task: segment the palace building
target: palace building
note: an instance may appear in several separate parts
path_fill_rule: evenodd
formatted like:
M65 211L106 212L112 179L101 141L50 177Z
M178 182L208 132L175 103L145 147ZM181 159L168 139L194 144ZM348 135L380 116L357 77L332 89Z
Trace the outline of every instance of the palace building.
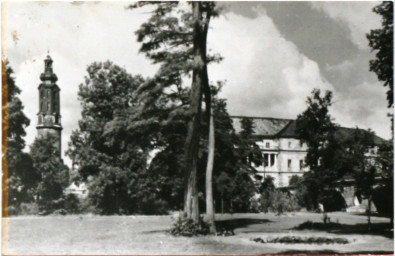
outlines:
M253 121L254 129L254 136L262 152L264 159L264 165L254 167L258 170L258 174L264 178L269 175L274 178L274 183L276 187L285 187L289 186L289 180L293 175L302 176L308 169L304 164L304 160L308 149L307 145L299 140L296 131L296 121L291 119L270 118L260 117L233 116L232 119L236 133L241 132L241 120L244 118L248 118ZM335 135L340 139L345 138L352 135L355 129L350 128L340 127ZM387 142L378 136L374 136L374 144L379 145Z

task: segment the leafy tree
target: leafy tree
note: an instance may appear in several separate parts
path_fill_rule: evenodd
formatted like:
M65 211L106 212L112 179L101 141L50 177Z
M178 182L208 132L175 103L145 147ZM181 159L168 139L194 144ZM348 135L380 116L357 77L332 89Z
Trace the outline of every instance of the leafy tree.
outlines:
M215 128L215 135L216 141L214 171L214 198L217 203L216 207L217 211L246 212L250 210L250 200L256 192L255 186L251 177L256 172L247 165L246 158L248 154L242 150L242 143L244 143L239 134L235 132L232 121L226 109L226 101L222 99L217 99L214 104Z
M21 92L20 88L15 84L15 80L13 76L13 71L7 60L2 62L3 76L3 131L7 132L3 134L3 138L6 138L6 143L3 143L3 152L5 151L5 158L3 158L3 166L4 174L3 179L6 179L3 188L3 195L8 195L6 198L9 207L18 207L21 202L25 202L33 200L33 190L37 183L37 176L32 167L32 162L28 154L22 152L25 146L25 141L23 137L26 135L25 129L30 123L30 121L23 112L24 107L18 96Z
M267 212L272 211L270 212L275 212L279 215L285 212L294 211L300 208L295 197L291 193L287 192L281 191L275 188L274 183L274 179L270 175L265 178L260 187L259 211Z
M374 143L373 138L374 134L370 131L367 132L362 130L357 129L353 132L352 136L345 141L345 146L347 149L346 153L350 164L350 171L356 183L355 186L358 193L364 196L368 199L368 224L370 230L370 224L371 204L373 191L373 187L376 183L375 179L377 175L377 165L375 157L370 151L374 149Z
M144 79L139 76L132 76L123 69L109 62L91 64L87 69L88 75L85 79L85 83L80 85L79 96L82 106L82 118L79 122L79 129L73 132L71 137L70 148L67 153L71 158L78 173L77 179L87 182L89 189L89 200L104 214L157 213L156 210L163 213L163 204L161 196L166 194L159 186L164 178L162 174L170 170L166 169L161 170L156 167L159 160L152 161L149 169L146 163L153 148L151 144L158 139L147 135L147 129L154 129L156 121L152 119L145 120L141 118L133 123L128 123L128 119L138 105L134 94L138 87L143 84ZM162 204L162 208L152 206L156 204ZM167 157L159 153L159 158ZM148 127L147 122L153 126Z
M302 142L306 143L308 147L305 162L310 169L304 176L304 181L309 191L311 205L307 208L317 208L319 197L325 189L332 187L334 182L341 177L347 169L347 166L343 164L343 148L335 137L335 133L338 127L333 123L329 114L329 108L331 105L332 93L328 90L322 98L319 91L321 90L316 89L312 91L312 96L307 98L307 108L302 114L298 115L296 122L297 133Z
M37 188L37 201L40 211L47 213L51 212L62 207L61 202L63 191L69 184L69 170L60 157L59 158L60 153L56 144L58 138L49 133L47 135L36 138L32 145L30 147L30 154L33 161L34 168L39 175L39 182Z
M183 103L176 111L173 107L171 117L181 114L188 119L188 127L185 146L184 167L185 177L184 210L187 218L192 218L195 223L199 223L199 214L197 178L199 143L199 128L201 120L201 107L202 95L205 94L207 116L210 116L211 99L207 69L207 63L217 59L207 56L207 36L210 19L218 14L213 2L191 2L192 11L186 11L181 8L177 9L179 2L158 2L149 20L137 31L138 41L142 42L141 51L155 63L161 64L159 70L154 78L141 88L148 106L159 102L152 97L156 94L162 94L172 87L176 89ZM192 76L192 84L189 90L185 90L182 79L186 76ZM185 94L181 96L181 93L188 93L189 97ZM136 8L139 4L130 7ZM178 15L174 15L177 11Z
M382 16L382 28L378 29L371 30L367 37L369 41L369 45L376 54L376 58L370 61L370 70L376 73L379 80L384 82L384 86L388 87L387 96L388 104L388 108L393 106L393 1L383 1L382 3L372 9L374 12Z
M377 158L375 159L377 166L378 171L377 175L381 180L378 187L373 191L372 199L374 202L378 212L390 217L392 225L393 224L394 202L394 177L393 179L394 161L393 146L392 142L388 142L378 146Z
M246 168L251 169L252 167L252 163L257 166L261 165L263 161L262 154L262 153L253 136L254 132L254 124L252 119L247 117L241 119L241 130L239 135L240 143L240 151L243 156L241 157L245 160Z

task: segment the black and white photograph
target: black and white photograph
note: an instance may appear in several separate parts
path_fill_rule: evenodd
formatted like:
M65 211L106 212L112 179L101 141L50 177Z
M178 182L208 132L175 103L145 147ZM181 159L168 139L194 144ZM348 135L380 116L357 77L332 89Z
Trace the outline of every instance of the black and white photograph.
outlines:
M2 89L2 255L330 255L394 255L394 193L393 28L393 1L135 1L1 1Z

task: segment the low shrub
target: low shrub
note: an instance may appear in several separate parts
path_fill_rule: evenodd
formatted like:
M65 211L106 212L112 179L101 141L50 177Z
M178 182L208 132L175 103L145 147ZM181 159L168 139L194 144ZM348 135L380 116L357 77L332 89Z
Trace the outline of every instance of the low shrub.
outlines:
M186 218L178 217L174 223L172 228L170 232L172 235L179 236L185 236L189 237L196 236L208 235L210 232L209 226L206 222L205 223L201 217L200 222L200 224L196 224L192 219Z
M38 215L39 213L39 207L36 202L33 202L29 203L21 203L18 210L18 215Z
M295 227L294 229L299 230L325 230L334 229L338 229L342 227L342 224L332 222L322 223L315 222L309 221L307 221Z
M296 198L291 194L286 192L280 191L275 189L275 190L264 191L259 199L259 204L255 203L254 207L259 207L260 212L274 212L278 214L278 215L282 214L286 212L290 212L299 211L301 208L297 202Z
M63 199L63 205L62 210L64 210L64 212L74 214L80 213L82 212L80 199L74 194L66 194L68 195L64 195L62 199Z

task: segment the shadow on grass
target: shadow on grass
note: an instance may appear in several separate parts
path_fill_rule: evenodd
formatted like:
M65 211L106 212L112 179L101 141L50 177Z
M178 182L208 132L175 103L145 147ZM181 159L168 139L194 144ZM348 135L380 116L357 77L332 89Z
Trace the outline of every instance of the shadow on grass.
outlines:
M240 228L248 227L248 226L256 224L262 224L272 222L266 219L244 218L236 218L238 219L223 220L215 221L216 226L217 230L224 230L234 232L235 229Z
M280 252L277 254L286 255L340 255L338 254L345 255L360 255L364 254L379 255L391 255L395 252L391 251L360 251L344 252L340 252L332 250L288 250L286 251Z
M160 230L153 230L140 232L143 234L163 234L168 233L172 230L170 229L164 229Z
M387 238L393 238L394 234L392 230L393 226L389 223L371 223L371 228L369 231L367 223L355 224L354 225L337 223L326 223L328 224L323 223L307 221L291 229L294 230L313 230L326 231L330 233L341 234L350 234L373 235L378 235L383 236Z
M250 225L257 224L261 224L270 222L272 222L266 219L245 218L237 218L239 219L221 220L215 221L216 228L218 232L230 232L233 236L234 234L234 230L238 228L248 227ZM171 228L169 229L155 230L145 231L141 233L143 234L167 233L170 232Z

